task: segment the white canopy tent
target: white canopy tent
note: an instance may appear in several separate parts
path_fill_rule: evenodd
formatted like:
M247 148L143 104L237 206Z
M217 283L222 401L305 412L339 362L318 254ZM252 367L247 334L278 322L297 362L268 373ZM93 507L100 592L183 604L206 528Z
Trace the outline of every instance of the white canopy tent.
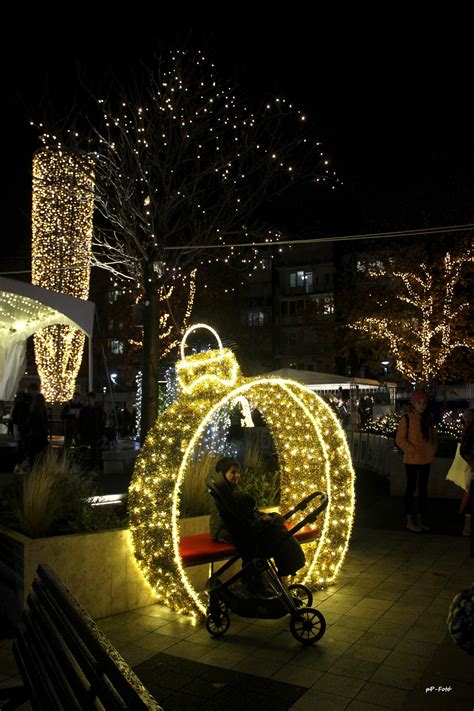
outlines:
M95 305L91 302L22 282L0 276L0 400L11 400L15 396L19 381L24 370L26 358L26 340L32 334L50 325L61 324L73 326L84 332L89 337L89 388L92 389L92 372L91 339L93 331Z
M315 391L322 395L337 395L340 390L349 390L351 394L358 392L363 393L375 393L388 389L390 402L392 406L395 404L395 396L397 384L393 382L384 382L383 384L375 380L364 378L343 376L306 370L299 370L291 368L284 368L279 370L264 374L265 377L272 376L293 379L303 384L311 390Z

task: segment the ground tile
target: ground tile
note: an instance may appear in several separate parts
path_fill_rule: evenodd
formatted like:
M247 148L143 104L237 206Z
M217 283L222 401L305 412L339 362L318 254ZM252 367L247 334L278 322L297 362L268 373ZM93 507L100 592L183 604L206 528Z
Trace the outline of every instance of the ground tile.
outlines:
M413 654L401 652L394 650L386 657L385 666L391 666L397 669L405 669L419 672L420 673L424 671L429 662L429 657L423 657Z
M226 642L230 637L230 635L227 635L223 638L217 638L213 637L204 629L200 629L192 634L186 639L190 642L199 644L214 648Z
M401 639L407 633L410 628L409 624L402 625L397 623L391 622L383 621L379 619L375 623L370 626L370 632L374 632L380 634L391 636L395 636Z
M434 630L425 627L415 625L410 629L409 629L405 635L407 639L411 639L422 642L426 642L435 644L437 643L441 643L444 638L446 634L446 627L443 631L438 629Z
M357 700L377 705L382 705L387 708L393 709L397 711L402 709L408 694L407 690L391 687L381 684L376 683L369 681L365 685L357 695Z
M368 630L373 624L373 619L370 619L359 617L352 615L343 615L336 621L335 626L340 627L346 627L350 629L354 629L364 631Z
M370 679L370 681L382 684L382 685L391 686L402 689L409 690L413 689L416 685L420 677L419 673L415 671L406 669L399 669L383 664L375 672Z
M178 639L186 638L191 636L196 631L194 627L180 623L175 621L167 622L167 623L159 628L159 634L172 637Z
M166 654L179 657L184 659L188 659L197 661L201 661L202 657L209 652L209 648L205 645L188 642L190 641L188 640L177 642L166 650Z
M374 621L380 618L385 614L387 614L385 610L373 607L367 606L363 602L359 603L351 609L350 614L354 616L360 617L365 619L369 619Z
M302 647L297 653L293 659L292 662L300 666L308 667L324 671L329 670L340 657L336 655L323 652L321 649L310 647Z
M327 672L320 676L313 684L312 689L317 689L327 693L334 693L341 696L345 696L350 698L354 698L365 683L364 680L356 678L333 673L331 672Z
M367 645L376 648L387 650L392 650L400 640L398 636L379 634L370 630L366 632L357 640L359 644Z
M12 676L18 674L18 668L13 654L9 652L5 652L0 655L0 669L3 675L8 676Z
M333 595L331 599L337 602L350 604L355 605L363 599L363 595L355 595L346 593L342 592L338 592Z
M394 651L397 652L397 651L407 653L414 654L425 657L431 657L439 645L428 641L419 641L405 637L395 646Z
M391 607L393 603L390 601L385 600L381 598L376 598L378 597L371 592L371 596L365 598L360 602L360 606L365 606L369 608L373 608L383 610L385 611Z
M332 598L323 602L318 605L318 609L322 611L325 616L327 612L332 612L341 614L341 615L349 611L353 606L351 603L333 602Z
M309 688L313 685L317 678L321 676L324 672L313 668L300 666L291 661L278 669L273 676L279 681L297 685Z
M311 689L302 696L300 698L294 705L290 707L291 711L342 711L347 708L350 701L350 699L338 695L321 692L317 692Z
M232 669L236 671L263 677L270 677L274 676L278 681L282 681L278 676L277 671L283 666L283 662L280 660L274 660L266 658L264 659L257 659L253 657L251 658L244 658L238 661L236 664L232 665Z
M409 626L415 623L418 619L420 615L419 611L414 612L408 609L403 612L395 612L390 610L382 614L379 619L380 623L385 623L385 622L393 624Z
M389 601L395 601L399 599L403 595L404 591L396 590L389 588L376 588L371 591L371 595L379 599L383 599Z
M166 650L172 646L177 642L176 638L164 635L160 635L159 633L154 632L143 636L138 639L133 641L132 644L155 653Z
M356 699L351 702L347 708L347 711L377 711L382 709L386 709L386 707L381 706L370 703Z
M209 651L198 660L204 664L231 669L237 664L247 658L245 655L235 651L226 649L221 647L221 648Z
M341 627L336 625L329 626L325 633L324 638L328 640L335 640L350 643L357 641L360 637L364 635L364 630L351 629L346 627Z
M363 659L359 657L355 657L351 654L346 654L339 658L330 669L331 673L353 677L359 679L369 679L379 667L379 662L372 661Z
M371 646L362 642L357 642L350 648L350 654L358 659L363 659L368 661L382 663L390 653L390 650L379 647Z
M132 643L127 645L121 649L121 655L129 665L129 666L133 667L145 661L155 654L155 651L149 650L139 646Z

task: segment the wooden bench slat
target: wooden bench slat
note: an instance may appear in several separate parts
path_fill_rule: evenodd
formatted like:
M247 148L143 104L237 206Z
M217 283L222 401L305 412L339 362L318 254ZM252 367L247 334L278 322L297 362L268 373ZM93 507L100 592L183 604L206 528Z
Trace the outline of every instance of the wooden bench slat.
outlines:
M94 621L71 594L54 572L49 566L40 564L37 573L65 616L69 619L84 643L89 649L101 667L103 673L110 683L130 709L155 709L159 711L161 708L106 637L101 632Z
M83 666L65 640L64 625L59 629L49 614L50 610L44 602L48 599L38 595L38 585L28 598L28 605L34 613L34 620L36 625L42 632L52 652L52 656L58 675L60 675L62 689L70 687L72 703L77 699L79 709L85 708L91 705L92 700L97 696L93 683L98 675L90 675L90 667L88 670L89 674L85 673ZM115 704L112 708L123 709L123 705ZM110 704L114 703L114 699L112 695L108 700ZM73 639L69 634L69 640Z
M104 676L102 666L92 654L82 640L77 630L57 606L50 593L38 578L33 582L33 589L35 594L41 602L39 615L48 615L52 633L63 641L69 661L76 675L82 675L87 685L82 684L82 688L86 693L86 701L97 696L108 709L127 709L126 702L118 695L108 679ZM82 695L80 688L78 693ZM68 663L65 659L64 664Z
M17 641L20 653L28 673L33 691L33 699L36 703L36 707L47 709L60 709L64 708L57 691L60 687L59 681L55 668L51 665L44 641L30 617L29 610L25 610L18 631ZM79 709L79 705L75 704L70 709Z
M133 671L98 628L94 621L75 599L50 567L40 564L17 629L17 634L13 644L13 651L25 688L4 689L0 695L0 704L6 700L12 709L18 700L28 698L36 711L164 711L140 681Z

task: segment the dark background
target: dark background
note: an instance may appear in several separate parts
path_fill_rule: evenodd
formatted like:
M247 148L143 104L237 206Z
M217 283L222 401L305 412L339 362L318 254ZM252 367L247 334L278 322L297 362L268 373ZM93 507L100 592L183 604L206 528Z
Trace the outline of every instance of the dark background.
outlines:
M38 147L35 131L28 126L30 118L41 120L44 106L61 116L74 104L80 108L85 97L78 79L79 70L90 86L105 91L113 77L126 80L141 61L152 63L154 53L186 44L204 49L216 64L216 75L235 80L248 101L261 101L268 93L286 97L306 112L344 184L329 196L306 189L292 195L285 204L285 225L289 232L332 235L468 223L473 221L473 159L472 64L467 17L430 17L430 21L373 14L350 16L339 7L331 17L293 7L222 9L222 15L192 15L183 8L182 17L165 15L161 7L117 6L105 18L97 17L91 9L79 8L68 17L28 14L9 26L14 40L3 45L2 56L5 95L3 162L6 187L2 195L4 241L0 269L29 269L31 163L33 151Z

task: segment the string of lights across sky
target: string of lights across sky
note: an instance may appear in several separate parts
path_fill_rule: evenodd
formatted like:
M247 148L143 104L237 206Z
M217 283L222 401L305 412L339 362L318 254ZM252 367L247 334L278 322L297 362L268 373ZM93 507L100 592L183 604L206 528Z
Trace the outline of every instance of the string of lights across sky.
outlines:
M297 245L324 243L343 241L350 241L389 238L399 236L429 236L435 234L440 234L456 232L463 232L474 230L474 224L464 224L466 225L443 226L420 229L405 230L379 233L371 233L354 235L327 237L320 237L298 240L285 240L273 242L268 241L259 243L253 242L228 245L219 244L217 245L204 245L192 248L195 249L220 249L225 248L230 249L244 247L263 247ZM0 272L0 275L5 276L15 274L29 274L32 270L19 270L15 271L10 271ZM189 249L185 246L179 246L175 247L167 246L163 250L184 250Z

